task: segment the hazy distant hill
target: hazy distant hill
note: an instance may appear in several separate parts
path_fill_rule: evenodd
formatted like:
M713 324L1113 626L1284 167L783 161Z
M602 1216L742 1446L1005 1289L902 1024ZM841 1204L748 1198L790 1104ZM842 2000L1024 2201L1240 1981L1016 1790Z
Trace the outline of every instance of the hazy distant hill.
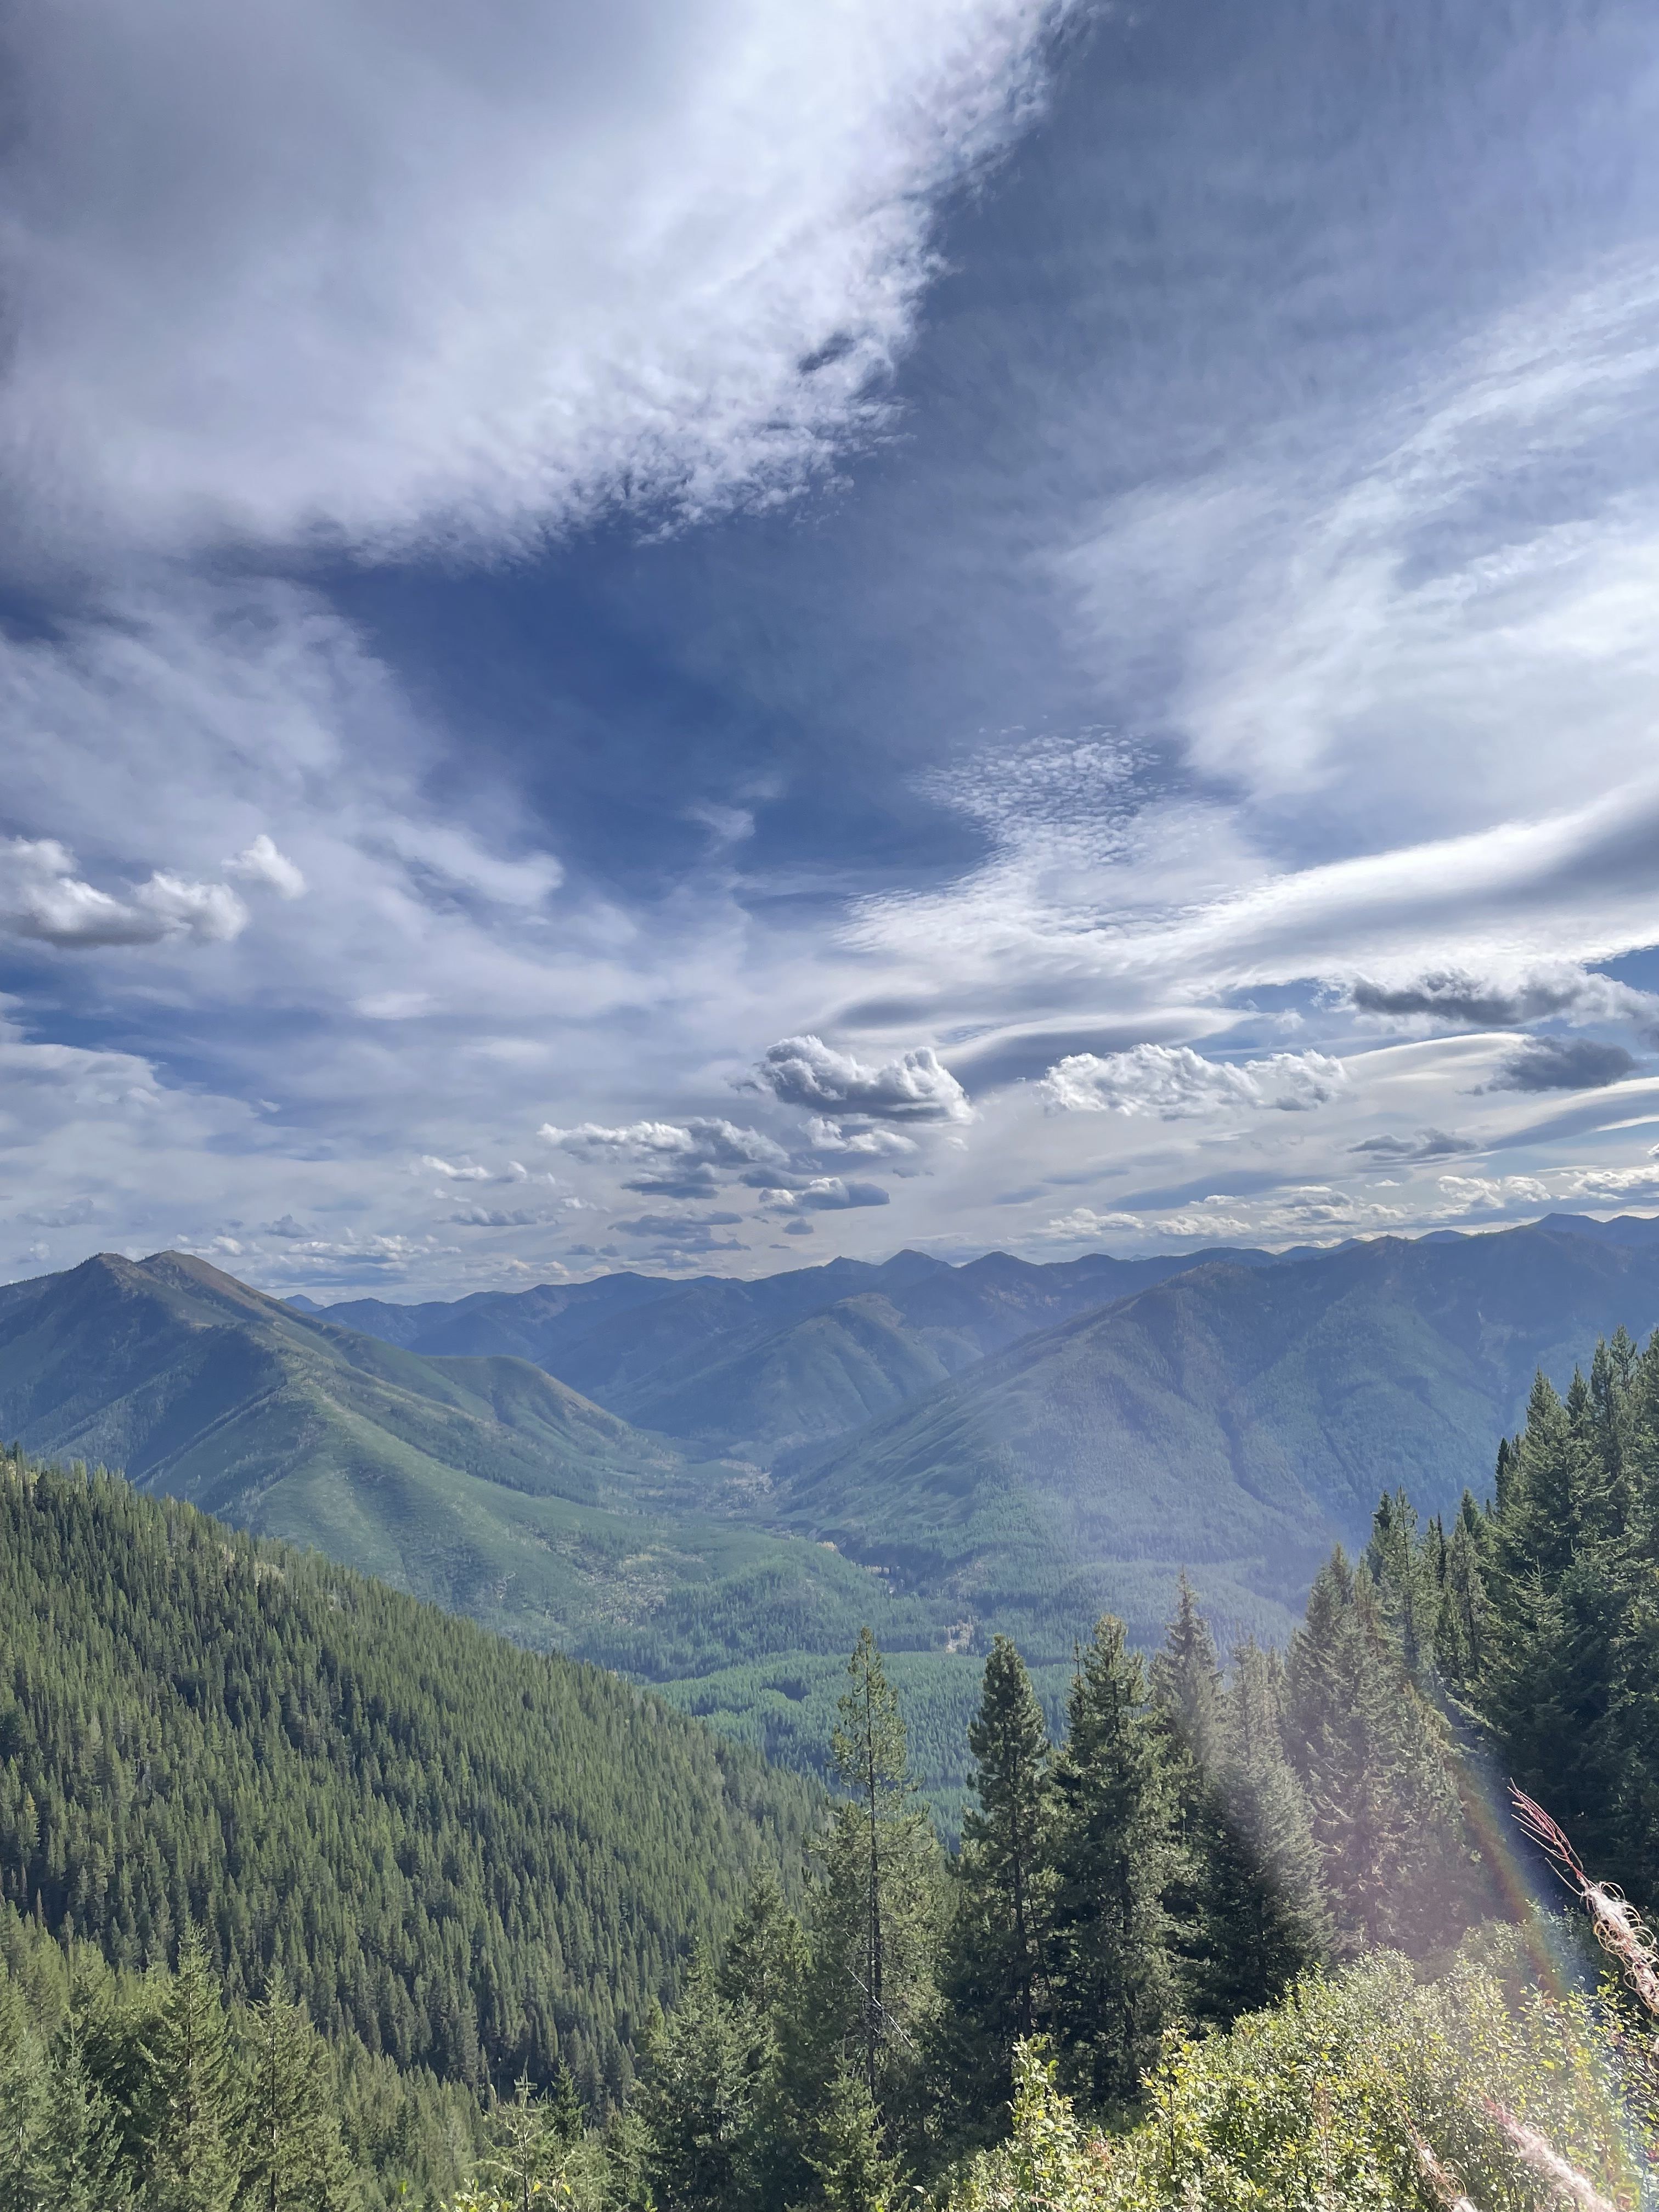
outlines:
M1023 1633L1039 1654L1061 1650L1083 1613L1109 1602L1146 1637L1164 1613L1177 1568L1186 1564L1218 1612L1297 1603L1320 1558L1334 1540L1361 1541L1380 1491L1403 1483L1425 1510L1453 1507L1466 1485L1485 1493L1498 1434L1516 1422L1536 1366L1561 1378L1620 1322L1644 1334L1659 1322L1659 1240L1582 1234L1571 1224L1433 1241L1377 1240L1254 1270L1212 1262L1026 1340L851 1436L798 1454L781 1468L777 1510L795 1525L889 1572L896 1589L952 1593L964 1614Z
M735 1453L766 1464L791 1446L829 1437L890 1410L1020 1337L1218 1256L1244 1265L1272 1265L1273 1255L1231 1252L1124 1261L1103 1255L1040 1266L997 1252L957 1268L912 1250L879 1266L845 1260L748 1282L712 1278L670 1285L625 1273L566 1290L548 1288L409 1308L367 1299L326 1309L326 1317L424 1352L512 1351L533 1359L614 1413L707 1452Z

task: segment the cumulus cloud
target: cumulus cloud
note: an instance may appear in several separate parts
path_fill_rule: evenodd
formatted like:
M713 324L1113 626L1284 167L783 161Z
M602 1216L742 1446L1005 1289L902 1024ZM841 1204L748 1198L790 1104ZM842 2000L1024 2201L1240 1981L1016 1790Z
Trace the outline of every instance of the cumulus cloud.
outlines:
M1540 1037L1529 1039L1504 1061L1498 1073L1485 1088L1533 1092L1602 1088L1625 1079L1636 1070L1637 1061L1625 1048L1583 1039Z
M1602 975L1571 966L1538 969L1506 981L1457 969L1439 970L1394 984L1358 978L1347 986L1346 999L1357 1010L1395 1019L1424 1018L1474 1028L1510 1029L1557 1017L1587 1022L1629 1018L1650 1030L1659 1018L1659 999Z
M647 1120L618 1127L588 1122L566 1129L544 1122L538 1133L543 1140L573 1156L588 1161L669 1160L731 1170L763 1164L785 1164L788 1157L784 1148L763 1133L720 1118L694 1118L683 1124Z
M1468 1153L1483 1149L1476 1139L1429 1127L1410 1135L1377 1134L1357 1143L1351 1149L1354 1154L1389 1164L1425 1161Z
M1226 1109L1275 1109L1285 1111L1311 1110L1338 1095L1346 1080L1340 1061L1316 1051L1276 1054L1235 1064L1209 1060L1189 1047L1143 1043L1122 1052L1104 1055L1074 1054L1055 1063L1036 1087L1049 1111L1110 1111L1127 1115L1156 1115L1164 1120L1188 1118Z
M920 1150L915 1139L891 1127L861 1126L856 1122L816 1117L808 1125L808 1142L812 1150L818 1152L848 1153L867 1158L899 1158L914 1155Z
M248 912L234 890L223 884L204 884L158 870L122 900L76 875L73 854L57 840L15 838L0 844L0 927L19 937L66 949L93 949L175 943L225 943L235 938L247 924Z
M973 1109L963 1089L928 1046L906 1051L896 1059L873 1067L830 1047L813 1034L787 1037L769 1048L744 1085L768 1090L783 1104L811 1109L819 1116L848 1114L873 1121L963 1122L972 1120Z
M306 878L297 866L280 851L268 834L261 832L242 851L224 863L226 872L237 878L272 890L283 898L291 901L303 896L307 889Z
M1438 1188L1451 1215L1547 1206L1552 1202L1552 1195L1547 1185L1535 1177L1522 1176L1487 1178L1448 1176L1438 1178Z
M528 1170L518 1161L510 1161L503 1170L493 1170L466 1159L456 1164L434 1155L422 1155L417 1164L419 1169L434 1173L450 1182L483 1183L501 1182L505 1183L522 1182L530 1179Z
M190 0L138 29L114 0L88 0L73 19L38 10L9 46L7 372L0 462L34 528L172 542L210 531L284 540L320 530L361 542L523 542L626 495L697 514L795 482L870 412L869 386L904 343L927 275L933 196L1017 128L1031 103L1035 46L1058 7L1029 0L869 0L817 11L783 0L622 0L604 9L525 9L489 0L461 19L425 0L389 16L369 0L257 0L231 13Z
M837 1176L811 1179L795 1188L773 1187L760 1189L761 1202L770 1211L837 1211L887 1206L890 1194L880 1185L865 1182L846 1181Z
M1058 1240L1089 1240L1114 1231L1140 1233L1146 1225L1140 1215L1128 1212L1099 1211L1086 1206L1073 1209L1066 1214L1051 1218L1044 1233Z

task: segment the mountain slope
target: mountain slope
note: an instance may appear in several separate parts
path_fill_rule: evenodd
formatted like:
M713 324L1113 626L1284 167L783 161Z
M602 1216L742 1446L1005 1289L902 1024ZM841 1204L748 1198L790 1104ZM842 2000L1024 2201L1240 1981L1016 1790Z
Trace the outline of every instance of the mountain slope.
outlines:
M1536 1365L1564 1378L1600 1334L1659 1322L1659 1249L1531 1228L1439 1243L1382 1240L1260 1270L1211 1264L1028 1339L854 1436L796 1455L780 1469L779 1511L795 1526L889 1573L896 1588L949 1596L966 1615L1024 1633L1039 1656L1055 1656L1081 1618L1109 1603L1145 1638L1155 1632L1180 1565L1190 1566L1214 1610L1261 1625L1298 1601L1321 1555L1334 1540L1360 1540L1380 1491L1403 1483L1425 1510L1452 1506L1465 1486L1485 1491L1496 1436L1516 1422Z
M601 1650L610 1662L653 1671L650 1654L665 1636L677 1663L703 1641L685 1625L699 1613L792 1622L791 1640L852 1640L869 1579L831 1553L743 1527L732 1517L730 1471L697 1468L521 1359L424 1358L267 1298L197 1260L166 1254L137 1263L106 1254L67 1273L9 1287L0 1301L0 1431L41 1455L119 1467L139 1486L182 1498L255 1531L305 1545L538 1645Z
M1073 1261L1038 1266L997 1253L957 1268L912 1251L878 1267L845 1261L748 1282L709 1278L642 1296L640 1278L622 1275L568 1291L545 1289L441 1306L401 1308L362 1300L326 1312L417 1350L520 1350L626 1419L677 1438L702 1453L733 1453L766 1465L789 1447L831 1437L885 1412L1019 1337L1219 1255L1245 1264L1272 1264L1265 1253L1169 1255L1127 1261L1097 1254Z
M48 1474L0 1457L0 1892L52 1929L95 1940L116 1962L135 1966L168 1944L187 1915L203 1925L236 1991L257 1995L272 1954L295 1978L313 2015L408 2063L507 2087L523 2065L544 2081L562 2054L591 2095L623 2086L630 2043L653 2000L666 1995L693 1942L727 1918L758 1865L792 1865L813 1806L807 1790L623 1683L574 1662L528 1654L316 1557L253 1542L187 1509L145 1498L121 1482Z

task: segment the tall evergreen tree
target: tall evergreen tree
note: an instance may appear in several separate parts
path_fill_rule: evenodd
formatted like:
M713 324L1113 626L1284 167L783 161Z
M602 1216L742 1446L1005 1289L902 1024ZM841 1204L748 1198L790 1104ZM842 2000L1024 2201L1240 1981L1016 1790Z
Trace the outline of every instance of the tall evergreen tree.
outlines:
M44 2212L45 2193L50 2180L45 2142L47 2096L44 2054L20 1990L10 1981L0 1981L0 2212Z
M1270 2004L1300 1974L1330 1960L1334 1935L1305 1793L1285 1752L1283 1735L1283 1673L1276 1656L1248 1641L1236 1654L1224 1709L1220 1789L1226 1832L1237 1840L1236 1879L1221 1886L1224 1902L1211 1922L1214 2011L1223 2019Z
M968 1732L974 1766L969 1785L979 1803L964 1813L962 1850L955 1863L955 1899L940 1969L941 2010L938 2062L963 2140L987 2141L1000 2134L1012 2094L1014 2045L1036 2033L1044 2008L1044 1957L1052 1899L1050 1750L1042 1711L1019 1653L1009 1638L998 1635L986 1662L981 1704Z
M1170 1834L1163 1901L1169 1918L1169 1943L1180 2010L1201 2021L1219 2023L1231 2017L1227 1975L1222 1966L1227 1940L1221 1922L1237 1887L1249 1879L1249 1850L1228 1821L1219 1788L1223 1724L1223 1680L1213 1638L1184 1570L1179 1577L1176 1606L1150 1669L1152 1703L1159 1720Z
M345 2202L346 2167L328 2053L302 2008L289 1998L280 1969L272 1968L252 2021L252 2064L242 2101L239 2135L243 2168L237 2212L336 2212Z
M1340 1936L1350 1948L1384 1942L1419 1954L1461 1929L1470 1899L1470 1869L1446 1726L1411 1680L1368 1571L1352 1570L1339 1549L1316 1581L1303 1623L1291 1639L1286 1662L1287 1748L1305 1791L1326 1886L1336 1911Z
M720 1996L712 1963L700 1953L686 1978L678 2002L668 2014L654 2014L644 2040L637 2098L649 2145L644 2165L653 2198L661 2212L726 2212L750 2203L753 2191L752 2152L757 2085L749 2044L737 2007Z
M1222 1723L1223 1679L1212 1634L1184 1570L1179 1575L1176 1607L1165 1629L1164 1644L1152 1662L1151 1685L1153 1699L1173 1725L1182 1747L1202 1773L1213 1773L1218 1763Z
M871 1630L864 1628L848 1663L848 1687L840 1700L831 1747L836 1773L851 1800L838 1809L830 1835L815 1942L818 1961L852 2011L860 2067L872 2103L887 2125L890 2091L898 2079L914 2075L919 2032L933 1996L933 1946L940 1905L937 1845L908 1769L904 1723Z
M828 2212L884 2212L900 2180L898 2166L885 2146L880 2117L861 2073L855 2067L842 2067L836 2071L826 2100L811 2162Z
M231 2143L233 2116L233 2069L228 2028L220 1994L200 1933L191 1927L181 1939L177 1970L167 1987L154 2050L155 2110L151 2192L157 2212L229 2212L239 2176Z
M52 2212L119 2212L133 2202L132 2177L123 2171L122 2139L114 2103L88 2068L81 2025L71 2009L52 2040L51 2080L42 2147L49 2182L47 2196ZM319 2203L319 2212L331 2211Z
M1068 1702L1068 1738L1055 1764L1055 1895L1051 2018L1065 2063L1079 2092L1103 2108L1132 2100L1175 2005L1164 1893L1170 1871L1170 1816L1158 1728L1149 1707L1142 1662L1127 1649L1123 1623L1103 1615L1080 1659Z
M805 1933L769 1869L760 1874L720 1955L714 1981L715 1993L731 2010L750 2119L743 2159L757 2201L764 2206L805 2202L815 2185L805 2153L808 2120L823 2093L825 2042L807 2024L809 1961Z

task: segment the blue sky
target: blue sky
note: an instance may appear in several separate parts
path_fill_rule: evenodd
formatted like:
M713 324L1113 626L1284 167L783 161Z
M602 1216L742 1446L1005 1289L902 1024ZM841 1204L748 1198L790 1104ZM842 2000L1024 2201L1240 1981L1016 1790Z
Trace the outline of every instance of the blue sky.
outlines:
M173 8L143 33L107 0L17 17L1 247L10 343L0 378L0 468L13 526L0 553L0 1272L177 1245L275 1289L438 1296L628 1266L751 1273L832 1255L1296 1243L1659 1204L1659 64L1639 5L1045 7L1021 0L635 0L597 12L537 1Z

